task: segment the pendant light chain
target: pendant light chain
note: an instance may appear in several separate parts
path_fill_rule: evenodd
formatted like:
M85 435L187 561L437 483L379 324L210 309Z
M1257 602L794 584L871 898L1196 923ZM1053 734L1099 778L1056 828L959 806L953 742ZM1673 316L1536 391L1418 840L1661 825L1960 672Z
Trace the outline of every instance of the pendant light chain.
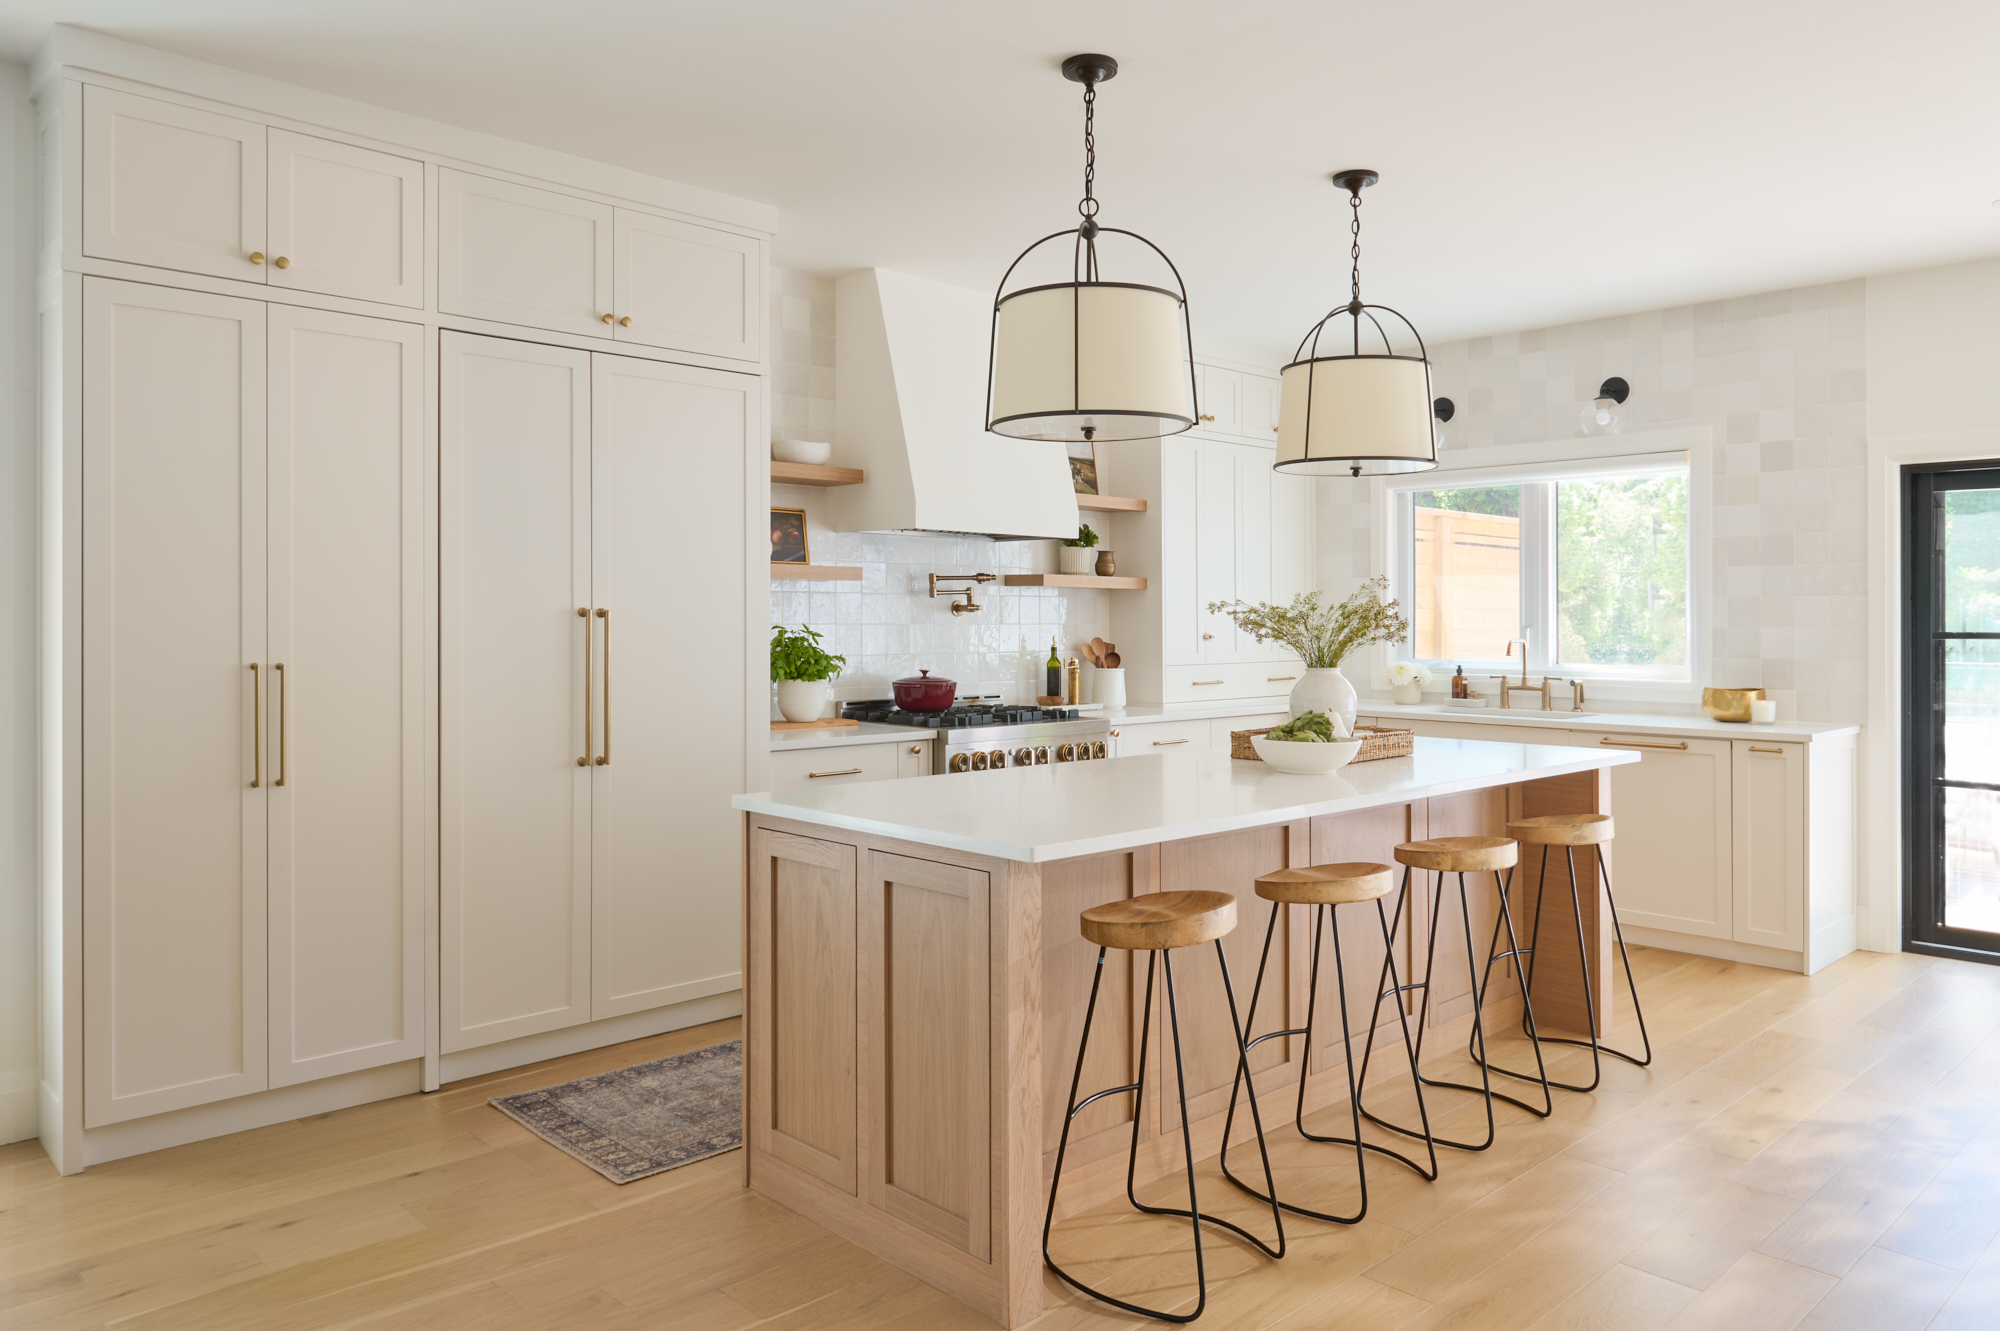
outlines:
M1086 83L1084 93L1084 138L1085 162L1083 199L1079 202L1078 212L1087 219L1094 218L1098 210L1098 202L1094 196L1095 164L1094 120L1094 106L1096 95L1094 83Z
M1351 213L1351 299L1357 313L1360 302L1359 268L1360 268L1361 198L1360 192L1357 188L1352 194L1350 199Z

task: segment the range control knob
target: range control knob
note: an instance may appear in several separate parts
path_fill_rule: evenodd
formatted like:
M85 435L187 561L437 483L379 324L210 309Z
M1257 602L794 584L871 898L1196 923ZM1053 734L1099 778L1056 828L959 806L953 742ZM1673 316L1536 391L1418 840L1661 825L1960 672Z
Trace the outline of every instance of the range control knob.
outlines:
M1092 756L1089 743L1087 742L1079 742L1076 746L1076 761L1086 761L1090 760Z
M961 773L970 770L970 756L964 753L959 753L951 757L948 764L948 771L955 773Z
M1037 765L1045 765L1051 761L1051 752L1048 746L1039 746L1034 749L1034 760Z
M996 749L989 752L989 767L994 770L1004 770L1007 765L1007 756L1004 750Z
M1017 767L1032 766L1035 760L1033 748L1024 747L1013 751L1013 765Z
M1107 747L1104 741L1096 741L1091 744L1093 758L1101 759L1107 757Z
M971 756L971 768L975 771L982 771L987 770L989 763L988 754L983 751L974 751Z
M1076 754L1076 746L1072 743L1062 745L1056 750L1055 761L1060 763L1074 761Z

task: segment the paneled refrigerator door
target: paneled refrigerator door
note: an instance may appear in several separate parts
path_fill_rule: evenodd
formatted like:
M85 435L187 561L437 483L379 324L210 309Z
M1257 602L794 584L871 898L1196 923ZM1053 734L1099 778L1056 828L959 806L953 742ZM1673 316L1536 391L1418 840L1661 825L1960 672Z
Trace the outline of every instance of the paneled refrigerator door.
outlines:
M85 1123L94 1127L266 1090L266 798L275 772L263 716L272 694L265 617L265 304L259 302L86 277L83 316L86 398L83 416L83 839Z
M427 765L423 367L421 325L274 305L269 308L269 589L271 680L267 693L270 787L271 1082L275 1087L423 1056L423 919L432 809Z
M590 984L590 790L596 731L594 621L577 613L592 604L589 560L590 356L584 352L448 331L441 334L440 467L440 1018L442 1051L448 1053L588 1021Z
M593 1019L643 1010L739 989L743 832L727 801L746 787L746 716L764 717L763 662L749 658L751 570L746 540L763 493L752 481L761 450L760 380L749 376L599 354L593 356L593 615L601 705L593 805Z

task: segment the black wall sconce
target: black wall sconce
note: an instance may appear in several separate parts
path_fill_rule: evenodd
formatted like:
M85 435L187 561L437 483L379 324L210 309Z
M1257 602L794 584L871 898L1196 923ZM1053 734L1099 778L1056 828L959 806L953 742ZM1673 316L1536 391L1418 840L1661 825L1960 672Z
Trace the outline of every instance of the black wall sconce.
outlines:
M1630 394L1630 385L1623 377L1613 376L1603 381L1594 400L1583 407L1579 417L1581 432L1586 435L1616 434L1620 431L1625 420L1623 406Z

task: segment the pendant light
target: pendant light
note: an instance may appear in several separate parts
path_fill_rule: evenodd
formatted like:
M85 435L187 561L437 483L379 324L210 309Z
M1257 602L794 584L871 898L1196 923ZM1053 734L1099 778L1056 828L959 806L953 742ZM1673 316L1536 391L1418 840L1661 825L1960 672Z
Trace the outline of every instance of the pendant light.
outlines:
M1350 169L1332 175L1333 183L1351 194L1351 300L1330 312L1302 339L1293 362L1283 368L1276 468L1307 475L1385 476L1428 470L1438 466L1434 408L1427 355L1421 336L1407 318L1390 307L1363 302L1359 293L1361 191L1380 179L1374 170ZM1416 343L1416 355L1399 354L1376 311L1393 317ZM1351 330L1340 329L1333 322L1343 315L1351 320Z
M1163 251L1135 232L1099 225L1095 191L1094 108L1098 85L1116 75L1118 63L1108 55L1084 54L1070 57L1061 65L1064 77L1084 86L1084 176L1079 225L1037 240L1010 265L996 293L989 348L987 430L1006 436L1041 440L1096 441L1154 438L1191 429L1197 413L1185 284ZM1100 268L1099 241L1106 236L1128 237L1154 253L1171 276L1172 287L1136 281L1106 280ZM1007 290L1017 271L1039 249L1063 238L1071 239L1072 265L1067 279Z

